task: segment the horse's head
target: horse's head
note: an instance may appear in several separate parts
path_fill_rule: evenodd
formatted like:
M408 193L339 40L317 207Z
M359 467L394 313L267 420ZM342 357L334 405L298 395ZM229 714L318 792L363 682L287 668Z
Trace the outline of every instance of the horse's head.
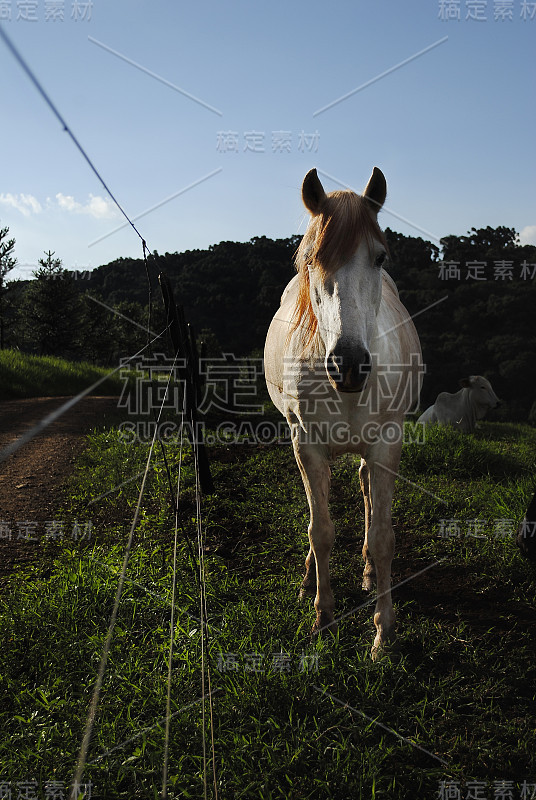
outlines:
M326 194L314 168L305 177L302 188L303 200L312 217L297 254L297 265L300 276L297 316L304 329L305 339L310 343L314 338L325 354L325 366L330 383L340 392L358 392L363 390L372 367L372 361L369 347L376 329L376 317L381 300L382 284L381 267L387 253L387 244L377 222L377 215L384 202L386 194L386 183L383 173L375 167L362 197L351 191L337 191Z

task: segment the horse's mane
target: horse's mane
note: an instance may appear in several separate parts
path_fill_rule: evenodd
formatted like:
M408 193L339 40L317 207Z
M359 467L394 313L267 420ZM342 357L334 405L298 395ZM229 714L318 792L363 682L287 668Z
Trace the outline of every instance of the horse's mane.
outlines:
M373 249L373 240L379 240L388 251L386 240L365 198L349 190L328 193L322 211L313 217L296 253L295 264L299 276L297 301L290 331L290 335L301 325L303 330L304 345L310 344L318 330L318 322L310 302L309 266L317 266L326 275L332 274L347 261L365 239L370 253Z

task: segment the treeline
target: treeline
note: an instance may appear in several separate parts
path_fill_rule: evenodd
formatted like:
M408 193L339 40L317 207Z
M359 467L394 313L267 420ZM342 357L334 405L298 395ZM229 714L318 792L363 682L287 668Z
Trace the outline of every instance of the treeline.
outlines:
M94 292L88 290L88 282L62 266L62 262L50 250L39 262L39 268L34 271L34 279L30 281L18 280L7 282L0 291L2 314L2 347L43 356L57 356L74 361L85 361L102 366L116 366L122 356L135 353L146 341L147 313L139 302L123 301L111 307Z
M460 379L470 374L481 374L488 378L504 404L500 412L495 410L495 419L500 413L505 418L526 420L532 412L531 421L536 422L536 328L534 320L536 311L536 246L519 246L519 237L514 229L503 227L487 229L472 229L465 237L449 236L441 239L442 256L435 245L388 231L387 235L392 254L392 262L388 269L398 286L402 300L412 315L421 340L426 371L421 399L422 407L432 403L440 391L457 392Z
M432 403L439 391L457 391L459 380L469 374L485 374L504 403L501 415L513 419L527 419L536 399L536 334L533 319L536 309L536 246L521 246L514 228L473 229L465 236L448 236L441 240L441 248L421 238L404 236L387 228L385 232L390 250L388 270L397 283L401 298L412 315L421 339L426 369L421 405ZM120 357L133 354L146 343L149 314L149 284L144 260L122 258L85 274L66 271L54 253L48 252L30 281L0 281L0 318L4 347L15 347L27 352L87 360L105 366L117 366ZM293 257L301 237L283 239L254 238L246 243L222 242L207 249L151 255L147 263L151 287L150 330L158 334L165 326L157 273L166 272L193 328L207 343L212 354L227 352L242 356L261 351L269 322L279 304L281 293L294 273Z

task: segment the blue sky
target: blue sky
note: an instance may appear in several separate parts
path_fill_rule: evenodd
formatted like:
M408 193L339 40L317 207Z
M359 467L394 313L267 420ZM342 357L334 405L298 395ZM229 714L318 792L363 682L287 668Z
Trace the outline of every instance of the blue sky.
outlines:
M536 115L534 99L536 4L520 0L416 0L253 2L142 0L63 0L0 0L0 24L29 64L131 218L153 209L136 223L152 251L169 252L206 247L224 240L246 241L255 236L285 237L304 230L306 219L299 191L305 172L316 165L328 191L343 184L362 191L375 164L385 172L389 194L380 224L406 234L432 239L488 225L516 227L525 242L536 243L534 128ZM130 229L116 230L124 221L76 148L1 40L2 95L0 225L10 227L20 266L11 276L28 277L45 250L53 250L68 268L90 269L120 256L141 256L140 241Z

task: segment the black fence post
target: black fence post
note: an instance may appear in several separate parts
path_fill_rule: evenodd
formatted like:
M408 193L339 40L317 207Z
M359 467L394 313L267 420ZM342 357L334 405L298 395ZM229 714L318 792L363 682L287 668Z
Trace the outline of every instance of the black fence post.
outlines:
M203 494L209 495L215 491L207 453L204 441L204 433L198 421L198 406L200 399L200 391L201 383L199 373L199 361L193 333L186 322L182 306L176 306L170 282L164 273L160 272L158 278L162 293L166 314L166 319L175 357L179 359L178 372L185 385L184 402L184 412L188 423L187 430L189 439L196 452L200 483Z

